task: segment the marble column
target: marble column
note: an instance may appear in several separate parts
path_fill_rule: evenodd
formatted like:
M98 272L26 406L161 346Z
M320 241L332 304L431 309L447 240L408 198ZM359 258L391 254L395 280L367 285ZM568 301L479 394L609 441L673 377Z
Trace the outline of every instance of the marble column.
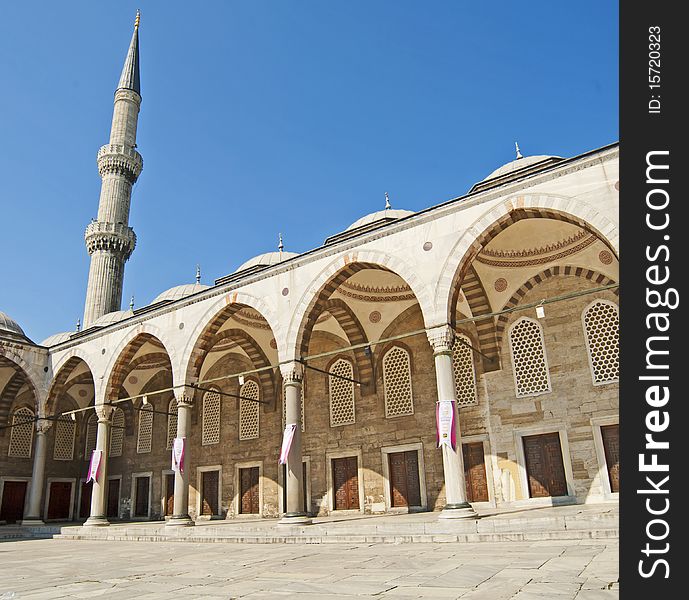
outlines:
M173 516L166 522L166 526L174 527L185 526L191 526L195 524L189 514L189 488L190 454L189 444L187 442L185 448L183 471L174 471L174 497ZM193 395L186 387L175 391L177 403L177 438L184 438L188 442L190 438L191 424L191 412L193 404Z
M102 453L100 467L98 475L92 485L90 516L84 524L84 526L107 526L110 524L106 517L107 495L108 487L107 482L108 462L112 407L108 405L96 404L95 410L98 417L97 428L96 450L100 450Z
M286 424L297 424L287 461L284 485L286 486L286 501L285 514L278 524L285 525L303 525L310 524L311 520L304 510L303 476L301 439L302 435L301 426L301 403L303 376L304 369L302 364L294 362L281 365L281 370L285 392L286 414Z
M452 352L454 340L454 330L448 325L443 325L427 331L428 338L433 350L437 385L438 401L454 401L455 413L454 418L456 441L455 450L445 445L442 446L446 504L438 517L443 518L474 518L478 515L467 501L461 440L452 359Z
M41 517L41 503L45 479L45 467L47 451L47 432L52 425L52 421L42 420L39 419L36 423L36 436L34 448L33 466L31 482L28 496L25 505L24 516L21 523L23 525L43 525L44 523Z

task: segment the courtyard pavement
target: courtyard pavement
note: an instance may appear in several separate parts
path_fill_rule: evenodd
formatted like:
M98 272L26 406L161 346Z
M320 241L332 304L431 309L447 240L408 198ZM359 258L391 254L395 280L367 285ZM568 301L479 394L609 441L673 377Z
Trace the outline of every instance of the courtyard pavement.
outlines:
M0 599L6 592L15 592L14 600L73 598L168 600L172 598L223 600L238 598L258 599L297 598L308 600L376 597L406 599L422 598L476 600L611 600L618 597L618 540L561 540L528 542L415 544L255 545L154 542L118 542L45 539L0 542Z

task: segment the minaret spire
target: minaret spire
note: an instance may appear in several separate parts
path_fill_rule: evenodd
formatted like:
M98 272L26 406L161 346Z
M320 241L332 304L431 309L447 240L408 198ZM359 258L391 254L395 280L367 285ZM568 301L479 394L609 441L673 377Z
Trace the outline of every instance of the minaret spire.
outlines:
M115 94L113 116L109 143L99 149L97 157L98 168L102 181L97 219L93 220L86 229L85 242L91 259L83 323L84 328L88 328L100 316L121 309L124 266L134 249L137 236L128 224L132 189L143 168L142 156L136 151L136 137L139 111L141 102L139 66L139 32L140 14L137 10L133 32L121 76Z

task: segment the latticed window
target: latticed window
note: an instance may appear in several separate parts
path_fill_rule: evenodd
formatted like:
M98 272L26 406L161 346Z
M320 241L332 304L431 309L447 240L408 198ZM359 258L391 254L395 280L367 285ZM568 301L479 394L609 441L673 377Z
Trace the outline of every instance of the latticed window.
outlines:
M540 324L536 321L526 317L521 317L511 327L509 333L509 342L512 356L516 393L517 397L533 396L550 392L551 388L546 356L542 329Z
M619 381L619 313L618 308L614 303L597 299L583 312L583 322L594 386Z
M168 408L168 419L167 434L166 449L172 449L173 442L177 435L178 416L177 411L177 402L175 398L172 398L169 403Z
M386 418L414 414L411 378L411 362L409 354L405 349L399 346L394 346L383 356L383 372Z
M473 358L473 352L470 346L470 340L466 336L460 335L455 340L452 354L452 358L455 387L458 406L469 405L477 404L477 396L475 370Z
M220 417L221 397L216 391L210 391L205 393L203 397L202 416L202 445L218 444L220 440Z
M92 453L96 446L97 432L97 415L92 413L87 422L84 457L85 460L90 460Z
M12 423L11 435L8 456L18 458L30 458L31 456L34 427L34 414L32 410L27 407L22 407L14 412Z
M248 380L245 384L241 386L239 394L242 398L240 399L239 420L239 439L242 440L254 439L259 437L259 410L260 406L257 401L260 399L259 386L254 380Z
M304 381L302 381L301 390L301 431L304 432L305 426L304 404L304 400L305 386ZM286 387L287 386L283 385L282 404L282 425L284 430L286 423Z
M122 455L123 449L125 418L124 411L121 409L116 407L113 411L111 419L110 446L110 457L118 457Z
M335 361L330 367L329 386L330 422L331 427L347 425L355 423L355 411L354 384L352 380L354 375L352 363L348 360L342 358ZM350 380L342 379L342 377L348 378Z
M151 452L152 442L153 416L154 416L153 407L149 404L142 406L139 412L139 423L137 445L137 453L147 453Z
M72 460L74 452L74 441L76 429L76 423L67 417L62 417L56 422L55 427L54 449L53 460Z

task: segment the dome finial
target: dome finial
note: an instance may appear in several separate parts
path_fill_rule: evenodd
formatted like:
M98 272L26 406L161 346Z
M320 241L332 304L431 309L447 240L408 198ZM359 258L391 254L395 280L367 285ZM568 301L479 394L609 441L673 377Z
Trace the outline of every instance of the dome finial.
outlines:
M515 141L516 159L522 159L523 157L523 155L521 154L518 142Z
M279 233L279 241L278 250L281 255L283 253L284 247L282 235L283 234Z
M79 318L76 323L76 332L79 332L81 329L81 319Z
M391 205L389 198L388 192L385 192L385 209L388 210L392 208Z
M133 294L130 299L129 308L129 310L133 311L134 307L135 299Z
M200 264L197 264L196 267L196 284L200 284L201 280L201 271Z
M135 30L139 28L140 20L140 11L141 10L137 9L134 26Z

